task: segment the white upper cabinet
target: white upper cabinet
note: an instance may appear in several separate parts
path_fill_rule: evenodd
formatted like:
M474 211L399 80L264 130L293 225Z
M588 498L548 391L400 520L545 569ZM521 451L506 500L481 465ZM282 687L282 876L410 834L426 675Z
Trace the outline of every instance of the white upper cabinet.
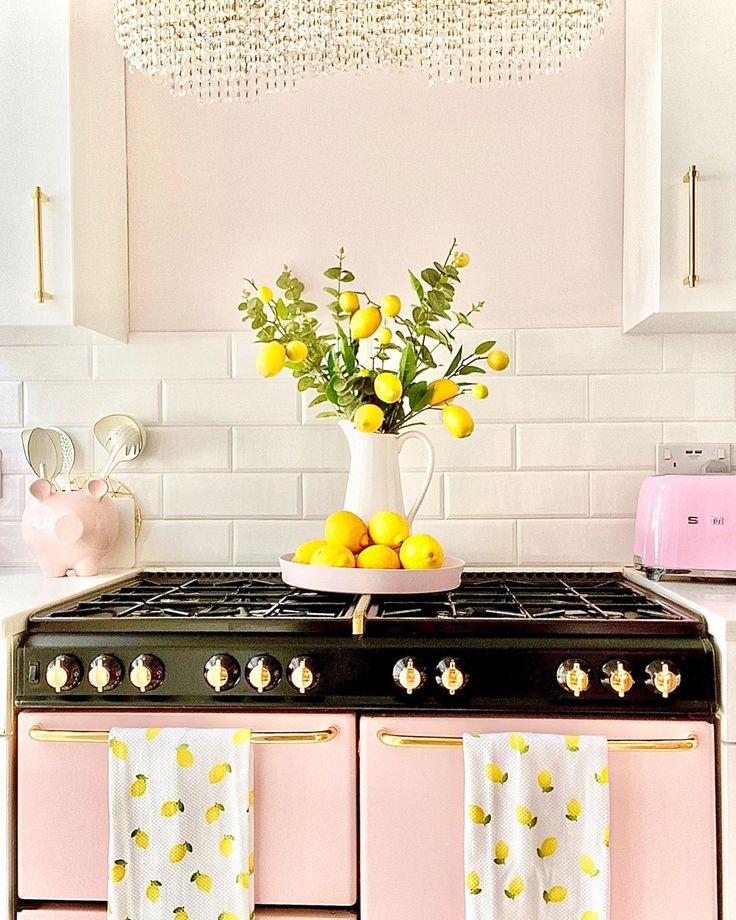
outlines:
M626 7L626 105L623 315L625 332L712 332L736 330L736 59L736 2L725 0L628 0Z
M124 60L114 38L111 4L106 0L5 0L0 9L0 326L81 326L121 340L128 338L128 280ZM0 332L3 341L13 340L11 331ZM33 197L37 188L48 200Z

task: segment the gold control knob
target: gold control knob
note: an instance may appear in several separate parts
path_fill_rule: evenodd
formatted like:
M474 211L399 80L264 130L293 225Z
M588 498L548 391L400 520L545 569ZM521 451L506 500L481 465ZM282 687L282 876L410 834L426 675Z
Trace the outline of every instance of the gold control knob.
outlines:
M313 658L305 656L297 656L290 661L287 671L287 677L290 684L302 694L314 689L318 684L320 677L317 662Z
M111 675L106 665L100 663L96 665L91 666L88 672L88 679L90 684L99 692L103 691L110 681Z
M560 664L557 670L557 681L563 689L577 697L584 693L588 690L590 683L590 667L583 661L575 659L568 659Z
M131 682L141 693L148 692L156 688L164 681L164 667L162 662L155 656L148 654L142 654L135 658L131 664L129 671L129 678Z
M65 692L73 689L80 683L82 676L82 670L80 662L74 655L59 655L49 662L45 675L47 684L57 693Z
M112 655L102 654L94 658L90 663L87 675L89 683L99 692L104 692L112 690L120 684L123 674L123 668L119 659Z
M221 654L212 656L204 666L204 677L207 684L217 693L230 689L238 682L240 671L237 661L231 655Z
M661 660L657 660L648 664L645 670L647 675L646 686L653 692L661 695L664 700L677 690L681 682L681 676L679 670L671 661Z
M632 666L626 661L617 659L613 659L603 664L601 682L620 698L624 698L627 693L631 690L635 682L632 672Z
M130 668L130 680L133 685L143 693L147 690L152 680L152 671L144 664L140 663Z
M407 657L399 660L394 667L393 673L393 677L395 684L409 695L423 686L427 677L427 673L424 667L415 659L411 657Z
M273 688L280 682L281 674L279 663L272 657L267 655L261 655L251 658L246 667L247 683L260 694Z
M464 665L459 659L448 657L441 660L438 665L436 671L436 682L452 696L466 686L469 678Z

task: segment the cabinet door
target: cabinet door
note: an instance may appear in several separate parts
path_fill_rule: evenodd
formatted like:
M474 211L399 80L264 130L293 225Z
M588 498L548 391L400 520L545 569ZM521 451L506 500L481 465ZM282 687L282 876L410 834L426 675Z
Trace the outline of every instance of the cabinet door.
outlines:
M71 323L71 271L69 141L69 82L68 77L69 19L67 3L57 0L7 0L0 9L0 235L0 323L4 325L61 325ZM42 206L45 286L54 299L40 305L33 300L36 283L35 241L32 191L38 185L51 200Z
M736 6L732 0L709 0L704 4L694 0L667 0L662 7L662 86L661 293L663 308L672 312L736 312L736 99L736 58L733 48L736 37ZM692 164L698 167L696 220L696 268L701 281L694 289L683 285L683 277L688 274L688 189L682 178Z
M614 752L610 754L611 838L611 920L717 920L717 863L713 726L703 723L668 721L479 718L457 717L362 717L360 730L361 820L361 920L444 920L463 917L464 877L463 856L464 778L462 749L385 746L376 735L381 727L398 734L456 736L466 732L543 732L565 734L601 734L611 738L678 738L697 733L701 745L693 751L661 752Z

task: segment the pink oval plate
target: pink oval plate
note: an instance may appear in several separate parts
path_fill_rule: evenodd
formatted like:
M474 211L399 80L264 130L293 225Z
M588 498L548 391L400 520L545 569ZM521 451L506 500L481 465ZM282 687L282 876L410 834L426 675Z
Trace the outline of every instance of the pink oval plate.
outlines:
M464 560L446 555L442 568L436 569L414 570L366 569L317 566L293 562L293 553L279 557L283 581L290 586L318 591L355 594L420 594L447 591L458 587L465 564Z

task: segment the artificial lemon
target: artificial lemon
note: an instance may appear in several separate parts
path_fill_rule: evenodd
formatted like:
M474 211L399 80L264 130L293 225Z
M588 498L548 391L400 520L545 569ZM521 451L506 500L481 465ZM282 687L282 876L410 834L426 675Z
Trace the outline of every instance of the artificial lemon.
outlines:
M236 883L240 884L244 888L249 888L249 874L245 872L240 872L236 877Z
M358 430L368 433L372 433L378 430L382 425L384 418L384 412L380 407L374 404L364 404L357 409L353 416L353 423Z
M160 728L148 728L145 734L148 741L154 740L160 733L162 729Z
M184 812L184 804L179 800L170 800L163 803L160 810L161 815L165 817L171 817L179 812Z
M489 394L489 390L487 386L483 384L474 384L471 389L471 393L473 397L479 400L482 400L487 398Z
M417 534L409 537L402 543L400 551L400 559L404 569L433 569L442 567L444 556L442 547L437 540L427 534Z
M459 386L453 381L446 378L442 378L429 384L430 396L430 406L436 406L443 405L449 402L457 396L459 392Z
M407 519L396 512L385 511L376 513L371 519L368 526L368 530L370 537L374 543L395 549L399 547L410 535L411 531L410 525Z
M381 301L381 309L384 314L385 315L392 318L399 314L401 307L401 300L396 294L388 294Z
M356 557L356 565L358 568L373 569L401 569L399 557L395 550L387 546L381 545L374 545L366 548Z
M126 760L128 756L128 749L126 743L119 739L110 739L109 746L112 753L117 759Z
M591 877L594 877L600 874L600 870L596 868L593 858L586 854L580 856L579 865L582 872Z
M190 750L188 744L182 744L177 747L177 762L180 767L187 768L192 767L194 762L194 758Z
M354 554L370 544L367 525L357 515L349 511L341 510L331 514L325 521L325 539L327 543L340 545L347 548Z
M497 842L494 851L494 864L503 865L509 854L509 848L505 841L501 840Z
M480 879L478 873L475 871L471 871L466 876L466 886L471 895L480 893Z
M208 875L197 871L191 876L190 881L195 883L196 887L203 892L210 892L212 887L212 878Z
M501 784L505 783L508 779L508 773L504 771L501 767L494 763L490 763L485 766L485 775L488 780L494 783Z
M359 308L359 297L354 291L345 291L340 294L338 301L339 306L342 311L348 314L354 314Z
M188 914L186 912L183 906L174 909L173 914L174 912L174 920L189 920Z
M261 346L257 354L256 361L256 370L263 376L268 378L277 375L283 368L286 358L286 351L283 345L278 342L272 341Z
M573 821L577 821L582 812L582 805L578 800L573 798L568 801L567 806L566 819Z
M351 317L350 324L350 330L351 334L354 339L363 339L372 336L381 325L382 317L380 310L374 306L368 306L356 310Z
M391 342L392 338L392 334L391 330L384 326L379 331L377 337L378 341L380 345L387 345Z
M146 898L153 903L157 902L160 896L161 881L151 880L146 889Z
M206 822L211 824L218 820L224 811L224 807L221 803L216 803L209 807L208 807L205 813L205 818Z
M328 543L314 553L311 559L311 565L335 567L355 568L355 557L350 549L343 545Z
M147 784L147 779L145 775L141 774L137 774L135 779L130 788L130 795L133 797L140 797L146 792Z
M504 892L509 899L514 899L520 895L525 890L525 884L523 880L520 876L516 876L510 881L509 886Z
M539 773L537 780L538 784L542 792L547 793L552 791L554 789L552 776L549 770L544 770Z
M517 805L515 812L516 819L520 824L529 828L533 828L537 824L537 819L528 807L521 805Z
M286 354L290 362L301 362L308 356L308 347L301 341L295 340L288 343L285 348Z
M493 370L498 371L502 371L508 367L510 359L508 354L501 350L491 350L487 357L487 365Z
M462 268L467 267L470 261L470 258L468 254L464 252L458 252L454 259L453 265L457 268Z
M546 903L561 903L567 898L567 889L563 886L554 886L543 892L543 898Z
M326 540L314 539L301 544L294 553L293 560L295 562L305 564L309 564L312 556L316 550L326 545Z
M264 302L269 302L273 300L273 292L271 288L264 285L259 287L257 291L257 295L260 300Z
M377 375L374 382L374 390L379 399L386 403L390 404L398 402L401 398L403 392L403 388L400 380L396 374L389 372L384 372Z
M537 850L537 854L540 859L546 858L554 855L557 850L557 839L553 837L549 837L542 841L539 848Z
M474 421L472 416L465 407L454 405L446 405L442 410L442 420L445 427L450 434L457 438L464 438L469 436L473 433L474 427Z
M220 841L219 845L219 849L222 855L226 857L230 856L233 851L233 843L234 839L233 835L225 835Z
M486 814L480 806L472 803L468 808L468 816L471 822L480 825L487 825L491 820L491 816Z
M127 864L125 860L120 859L115 861L111 868L110 875L111 881L118 884L125 877Z
M149 845L149 835L144 831L137 827L130 835L136 845L142 849L147 849Z
M209 773L209 780L210 784L215 784L221 782L227 774L232 772L231 766L227 763L219 763L212 767Z
M170 848L169 859L171 863L176 863L182 861L187 854L192 852L192 848L191 844L185 841L174 845Z

